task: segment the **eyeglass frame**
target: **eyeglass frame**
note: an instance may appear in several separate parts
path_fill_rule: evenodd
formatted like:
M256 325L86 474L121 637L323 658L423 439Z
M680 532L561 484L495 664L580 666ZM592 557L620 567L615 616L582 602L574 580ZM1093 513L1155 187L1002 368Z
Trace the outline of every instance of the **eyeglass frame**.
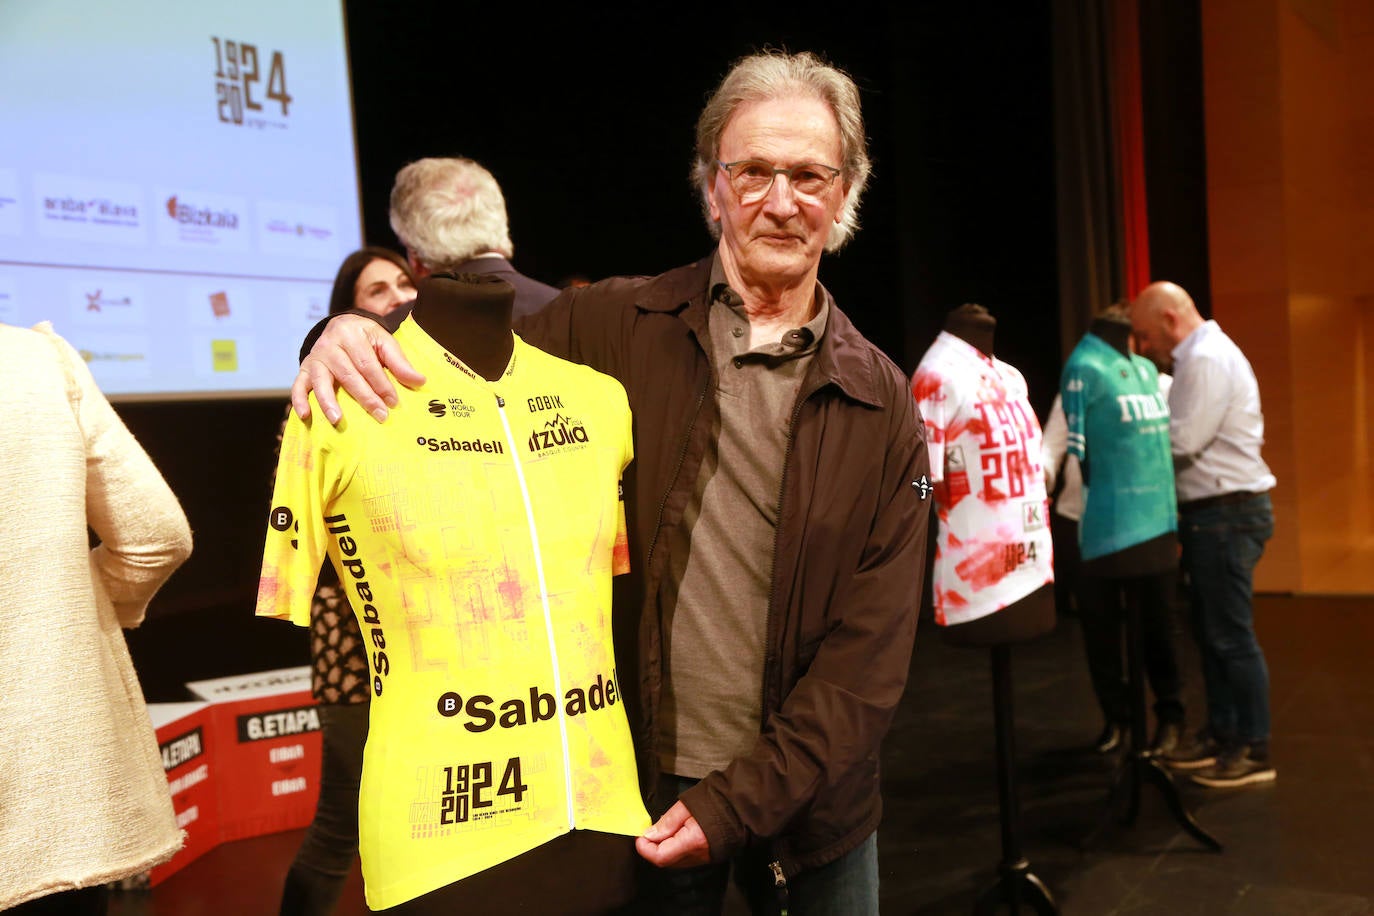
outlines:
M730 174L730 169L735 166L750 163L754 163L770 169L772 173L768 184L755 200L762 200L768 196L779 174L787 175L789 188L798 196L814 200L820 195L811 195L797 190L795 186L794 173L797 169L812 168L826 169L832 174L821 194L833 187L835 180L843 173L843 169L817 162L803 162L788 168L779 168L762 159L747 159L726 163L716 159L715 164L725 172L729 184L743 202L745 195L734 186L734 181Z

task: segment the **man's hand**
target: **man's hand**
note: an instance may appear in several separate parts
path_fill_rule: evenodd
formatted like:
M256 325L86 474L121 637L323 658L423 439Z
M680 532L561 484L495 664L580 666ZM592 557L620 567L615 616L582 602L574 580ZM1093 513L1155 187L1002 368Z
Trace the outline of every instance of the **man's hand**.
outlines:
M340 385L380 423L387 417L387 407L397 404L396 390L383 369L389 369L396 378L408 387L415 388L423 384L426 378L411 366L392 336L374 320L356 315L344 315L330 321L302 364L291 390L291 401L296 412L303 420L311 415L308 396L312 389L327 420L335 425L341 417L334 386Z
M709 864L710 857L708 840L695 819L682 801L677 801L666 813L641 836L636 839L636 848L641 857L658 867L690 867Z

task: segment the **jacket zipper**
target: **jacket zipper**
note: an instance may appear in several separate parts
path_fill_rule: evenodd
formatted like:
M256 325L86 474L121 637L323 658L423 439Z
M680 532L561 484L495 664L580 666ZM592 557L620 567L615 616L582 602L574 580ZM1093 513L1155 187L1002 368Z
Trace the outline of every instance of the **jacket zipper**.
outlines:
M779 538L784 518L783 505L791 454L794 443L796 422L804 405L823 385L818 385L797 399L789 424L778 498L778 527L774 534L773 552L765 624L765 633L768 641L765 647L765 662L760 695L760 731L767 720L769 684L776 675L777 655L774 645L777 641L773 636L774 609L776 590Z
M788 916L789 891L786 877L779 860L770 861L768 866L773 875L775 894L780 916Z
M499 395L494 395L512 457L523 500L533 551L540 597L553 672L555 697L563 697L564 693L561 683L561 672L553 628L540 544L531 502L519 454L504 407L506 401ZM567 804L566 816L569 830L575 828L575 813L567 723L563 704L556 703L563 764L563 771Z

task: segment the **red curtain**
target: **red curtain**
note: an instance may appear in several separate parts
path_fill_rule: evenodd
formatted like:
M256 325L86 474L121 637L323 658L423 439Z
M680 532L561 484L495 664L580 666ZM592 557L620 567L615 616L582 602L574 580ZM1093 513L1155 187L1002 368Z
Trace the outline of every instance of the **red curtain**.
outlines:
M1118 179L1125 275L1125 293L1133 299L1150 281L1150 266L1141 92L1141 62L1138 0L1112 0L1112 126Z

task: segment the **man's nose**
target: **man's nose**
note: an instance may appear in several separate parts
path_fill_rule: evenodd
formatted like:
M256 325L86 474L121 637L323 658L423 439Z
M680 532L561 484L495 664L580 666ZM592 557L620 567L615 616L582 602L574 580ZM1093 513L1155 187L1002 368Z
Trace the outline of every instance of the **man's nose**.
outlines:
M785 219L795 214L798 209L798 204L796 192L792 186L790 177L784 172L775 173L774 179L764 199L764 207L765 211L780 218Z

